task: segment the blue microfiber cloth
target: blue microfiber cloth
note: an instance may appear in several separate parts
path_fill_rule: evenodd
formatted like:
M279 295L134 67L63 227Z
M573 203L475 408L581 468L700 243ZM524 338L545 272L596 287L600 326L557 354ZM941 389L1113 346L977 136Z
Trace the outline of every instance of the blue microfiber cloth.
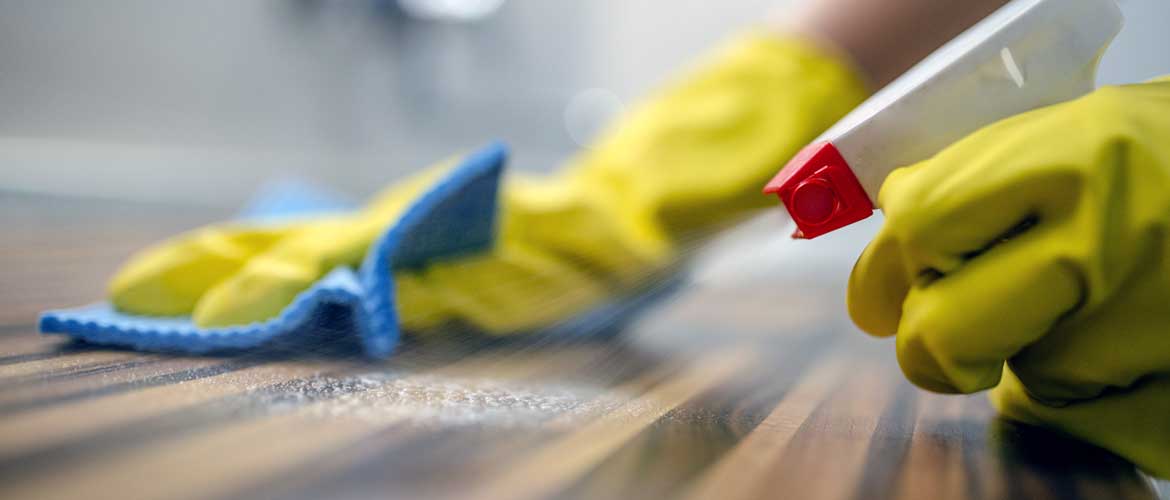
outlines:
M359 269L336 268L299 296L276 317L260 323L220 328L197 328L188 317L158 317L136 316L118 312L107 301L72 309L47 311L40 317L41 332L66 334L88 342L132 347L141 350L201 353L231 349L252 348L277 338L320 334L321 317L337 307L348 310L352 331L360 340L366 354L375 357L389 356L399 342L400 333L394 303L393 270L419 266L430 260L485 249L492 242L498 189L507 154L502 144L494 144L467 157L429 191L418 198L372 246ZM345 204L299 185L290 185L268 192L246 210L246 218L263 219L341 209Z
M132 347L139 350L197 353L254 348L278 339L294 341L329 336L356 336L368 356L381 358L390 355L399 343L400 333L394 302L393 270L419 267L435 259L484 250L493 242L498 189L508 153L502 144L493 144L467 157L429 191L419 197L371 247L359 269L336 268L294 299L276 318L247 325L216 328L197 328L188 317L137 316L118 312L107 302L43 313L39 322L42 333L65 334L91 343ZM677 275L629 296L617 297L575 317L530 334L562 340L605 337L617 333L635 314L676 290L683 280ZM354 205L305 183L285 182L263 190L241 214L242 218L254 220L278 219L351 209ZM337 317L346 318L337 329Z

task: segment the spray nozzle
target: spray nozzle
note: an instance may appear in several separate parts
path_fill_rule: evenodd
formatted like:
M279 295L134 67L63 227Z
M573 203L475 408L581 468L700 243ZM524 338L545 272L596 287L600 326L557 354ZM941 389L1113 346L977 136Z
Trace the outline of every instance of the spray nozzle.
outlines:
M829 142L819 142L807 146L782 169L765 187L764 193L777 195L789 212L798 229L793 237L810 239L869 217L874 211L873 204L847 163L835 146Z

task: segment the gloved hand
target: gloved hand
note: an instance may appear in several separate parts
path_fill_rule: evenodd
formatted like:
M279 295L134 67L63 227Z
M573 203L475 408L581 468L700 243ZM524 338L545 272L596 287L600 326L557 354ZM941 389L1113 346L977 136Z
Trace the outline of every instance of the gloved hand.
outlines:
M897 357L904 373L914 383L930 391L969 393L994 387L992 402L1005 417L1048 425L1118 453L1154 474L1170 478L1170 78L1145 84L1103 88L1078 100L1022 114L982 129L920 164L897 170L884 183L878 199L886 217L885 225L857 262L849 284L848 303L853 320L864 330L878 336L896 335Z
M396 299L403 328L420 332L456 319L495 334L532 329L583 311L614 294L636 290L652 276L671 270L690 244L768 204L756 193L778 165L866 97L860 78L845 64L802 41L752 34L735 41L712 60L636 109L594 147L575 159L558 175L545 179L510 178L503 187L498 235L491 251L454 260L432 262L420 271L396 273ZM245 323L273 317L300 292L337 265L356 265L371 242L436 175L437 168L393 189L357 214L263 229L230 224L200 230L146 251L132 259L111 283L110 294L117 309L133 313L176 315L192 313L197 326L218 326Z

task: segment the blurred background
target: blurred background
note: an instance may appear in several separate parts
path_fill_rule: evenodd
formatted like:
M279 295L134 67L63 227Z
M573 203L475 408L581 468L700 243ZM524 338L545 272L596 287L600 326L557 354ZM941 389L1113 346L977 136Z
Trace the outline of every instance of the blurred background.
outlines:
M310 179L359 198L402 175L458 151L503 138L514 148L514 168L549 170L588 141L609 118L734 30L754 23L792 2L771 0L495 0L212 0L196 2L0 0L0 190L231 207L243 202L264 180L288 176ZM1125 0L1128 25L1103 62L1101 78L1106 83L1135 81L1170 72L1170 0Z

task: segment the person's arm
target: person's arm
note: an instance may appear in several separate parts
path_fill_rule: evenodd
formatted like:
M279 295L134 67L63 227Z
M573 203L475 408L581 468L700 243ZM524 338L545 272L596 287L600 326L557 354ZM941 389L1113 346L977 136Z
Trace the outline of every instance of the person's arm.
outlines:
M778 29L802 35L842 51L850 57L862 72L866 74L873 88L879 88L887 84L943 44L1005 4L1008 0L969 0L955 1L921 0L812 0L796 11L788 10L774 22Z

